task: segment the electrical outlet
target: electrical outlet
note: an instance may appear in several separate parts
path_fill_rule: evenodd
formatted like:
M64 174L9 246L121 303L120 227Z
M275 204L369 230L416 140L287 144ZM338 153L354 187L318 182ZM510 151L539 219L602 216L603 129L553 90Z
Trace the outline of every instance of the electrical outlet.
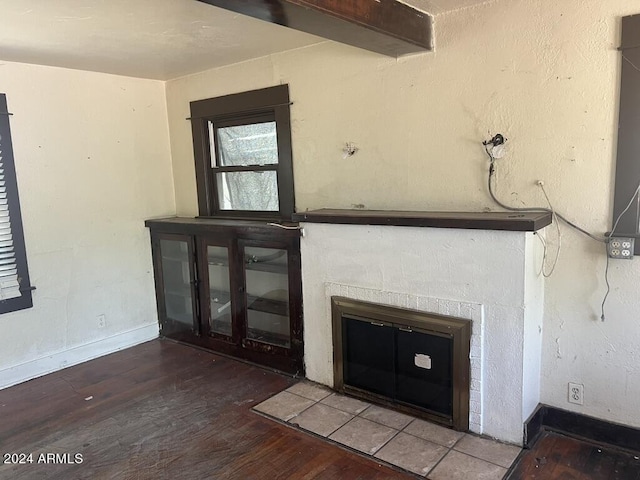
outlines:
M568 402L576 404L583 405L584 401L584 385L580 384L569 382L568 387Z
M100 314L97 318L98 322L98 328L104 328L106 325L106 317L104 314Z
M625 259L629 260L633 259L634 255L634 248L635 238L617 237L613 237L608 240L607 246L607 250L609 258L621 259Z

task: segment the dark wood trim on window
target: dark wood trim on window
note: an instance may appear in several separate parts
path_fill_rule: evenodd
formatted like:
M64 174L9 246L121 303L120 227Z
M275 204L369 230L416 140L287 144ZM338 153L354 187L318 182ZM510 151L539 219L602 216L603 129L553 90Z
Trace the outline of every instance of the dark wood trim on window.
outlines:
M295 209L290 121L290 104L288 84L191 102L191 118L199 214L205 217L289 221ZM213 122L217 128L227 126L276 120L276 130L278 141L278 164L255 167L216 167L215 172L232 171L258 171L273 170L277 171L279 205L279 212L257 211L222 210L219 205L215 175L212 165L208 123Z
M621 67L621 81L617 157L616 166L613 220L614 223L629 202L640 181L640 137L638 133L640 129L640 14L622 18ZM640 202L637 202L622 216L613 235L623 237L637 237L640 233ZM640 241L636 240L635 247L635 255L640 255Z

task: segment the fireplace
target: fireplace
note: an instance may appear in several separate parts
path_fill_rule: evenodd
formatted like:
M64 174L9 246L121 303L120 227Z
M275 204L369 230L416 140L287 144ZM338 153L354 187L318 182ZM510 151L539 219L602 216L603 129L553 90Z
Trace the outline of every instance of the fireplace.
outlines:
M533 232L549 223L530 222L526 216L511 218L507 213L501 221L496 214L477 214L478 219L466 221L456 227L454 219L435 214L428 220L439 224L406 226L410 219L403 217L394 224L385 216L383 225L371 225L377 218L351 219L330 218L331 223L320 223L309 211L301 221L306 234L301 241L304 313L305 369L307 378L336 389L331 298L340 297L469 320L471 325L470 357L469 431L493 437L505 442L522 444L524 422L540 402L540 366L544 292L544 278L538 273L543 251ZM369 224L354 224L361 219Z
M372 401L393 406L398 409L465 431L469 428L470 358L471 321L467 320L333 296L331 300L332 309L334 356L334 388L346 393Z

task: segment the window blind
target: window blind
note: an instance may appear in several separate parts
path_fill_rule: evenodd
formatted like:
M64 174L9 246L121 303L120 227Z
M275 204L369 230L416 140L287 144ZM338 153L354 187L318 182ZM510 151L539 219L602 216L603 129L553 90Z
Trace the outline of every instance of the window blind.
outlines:
M7 198L6 185L4 174L3 149L3 141L0 137L0 300L4 300L14 298L21 296L20 287L18 279L17 266L14 243L11 228L11 217Z
M32 307L31 288L29 281L18 193L9 123L9 116L5 94L0 94L0 313Z

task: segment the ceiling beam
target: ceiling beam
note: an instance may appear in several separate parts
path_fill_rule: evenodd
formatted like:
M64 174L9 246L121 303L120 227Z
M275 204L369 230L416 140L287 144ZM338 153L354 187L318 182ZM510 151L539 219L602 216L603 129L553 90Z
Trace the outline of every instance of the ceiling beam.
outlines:
M394 57L431 50L431 16L397 0L198 0L218 7L288 27L335 41Z

